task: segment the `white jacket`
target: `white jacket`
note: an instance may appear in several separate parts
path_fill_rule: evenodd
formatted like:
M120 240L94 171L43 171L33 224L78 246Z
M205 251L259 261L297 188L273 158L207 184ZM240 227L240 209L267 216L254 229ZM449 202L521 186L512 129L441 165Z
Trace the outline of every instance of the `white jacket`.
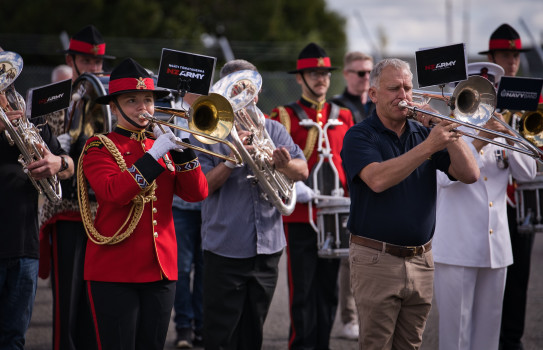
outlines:
M472 139L464 137L474 154L480 169L480 177L477 182L469 185L456 181L450 181L446 175L440 172L437 173L437 195L436 226L432 248L435 262L460 266L497 268L507 266L513 263L507 216L506 191L510 175L520 181L530 181L536 176L536 161L531 157L515 151L508 150L492 144L488 144L478 153L471 143ZM504 151L508 158L509 166L505 168L499 168L497 162L496 151ZM503 138L495 140L504 142Z

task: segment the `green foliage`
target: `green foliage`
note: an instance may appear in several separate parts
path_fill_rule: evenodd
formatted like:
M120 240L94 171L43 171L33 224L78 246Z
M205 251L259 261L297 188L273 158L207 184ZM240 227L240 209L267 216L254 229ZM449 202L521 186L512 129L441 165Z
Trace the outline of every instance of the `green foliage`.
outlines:
M203 33L216 37L226 36L236 57L250 60L262 70L290 70L294 66L297 55L303 46L312 41L324 47L332 58L333 64L340 65L346 44L343 17L326 9L325 0L181 0L21 0L17 1L2 1L3 18L0 22L0 46L7 50L17 51L25 57L25 64L56 64L64 62L58 51L62 49L59 36L62 31L72 35L86 25L93 24L101 31L107 41L107 52L120 58L130 56L156 68L163 47L219 57L219 65L224 59L218 46L205 47L200 39Z

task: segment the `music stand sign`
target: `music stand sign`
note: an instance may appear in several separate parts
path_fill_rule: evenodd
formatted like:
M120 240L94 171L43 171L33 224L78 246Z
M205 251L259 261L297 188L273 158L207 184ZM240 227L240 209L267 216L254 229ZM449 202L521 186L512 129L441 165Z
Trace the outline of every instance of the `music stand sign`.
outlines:
M533 111L537 110L540 96L543 85L543 79L537 78L511 77L507 77L503 76L500 81L497 94L497 108L501 109Z
M157 86L181 92L182 96L186 92L202 95L208 95L211 85L217 58L185 52L167 49L163 49L161 59L157 83Z
M416 60L417 74L419 87L424 87L436 85L441 85L461 81L467 79L467 59L465 53L465 47L463 43L416 51Z
M29 120L30 119L52 113L69 107L71 95L72 80L68 79L57 83L50 84L40 87L30 89L27 94L27 100L31 103L27 106L26 115Z

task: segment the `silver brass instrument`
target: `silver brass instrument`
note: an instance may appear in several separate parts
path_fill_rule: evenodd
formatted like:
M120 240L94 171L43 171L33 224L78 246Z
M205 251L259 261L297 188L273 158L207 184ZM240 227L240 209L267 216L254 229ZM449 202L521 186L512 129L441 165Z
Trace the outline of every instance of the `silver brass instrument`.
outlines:
M21 153L18 160L25 170L28 164L43 159L42 149L38 148L38 143L43 149L48 149L48 147L41 137L39 129L25 117L26 104L23 98L15 89L12 83L18 76L22 70L23 66L23 60L19 54L12 52L4 51L0 53L0 93L5 96L8 104L0 108L0 120L4 123L6 136L11 146L16 145ZM62 192L59 181L56 175L38 180L34 179L28 171L29 178L34 186L40 194L44 194L50 201L57 202L61 200L62 196ZM19 110L23 112L23 117L10 121L5 111Z
M412 113L420 112L470 128L488 133L514 142L522 147L512 146L508 144L474 134L457 130L464 135L503 147L518 152L526 154L541 162L540 158L543 152L523 137L505 122L494 116L494 112L497 100L496 91L491 82L483 77L474 75L459 83L452 94L443 93L440 95L428 93L418 90L413 90L413 97L427 103L432 99L436 99L446 102L451 109L453 117L449 117L436 113L424 110L414 106L409 106L406 101L402 101L397 105L401 108L406 108ZM490 118L494 118L516 136L509 135L482 127Z
M167 121L163 120L146 113L140 116L160 126L164 126L193 134L200 141L207 144L222 143L229 147L235 158L229 156L207 150L207 149L181 141L177 141L177 144L189 148L239 164L243 163L242 157L232 143L225 139L230 133L234 123L234 113L230 104L225 98L217 94L211 94L208 96L202 96L195 100L188 112L186 111L172 108L155 106L155 112L171 115L172 117ZM178 117L188 119L188 129L170 122L173 117Z
M196 139L205 144L222 143L230 149L234 157L224 155L184 142L178 142L180 145L233 162L239 165L246 163L252 170L254 175L252 179L258 183L268 201L274 205L283 215L290 215L294 209L296 202L294 182L273 167L271 159L275 146L264 127L265 117L253 101L261 89L262 77L255 71L240 71L231 74L215 83L209 96L201 96L192 105L189 111L168 108L156 107L154 111L188 119L189 129L182 127L146 114L141 116L154 123L187 132L194 135ZM253 152L249 153L238 136L237 129L250 131L253 135ZM234 144L225 139L229 134Z
M262 84L262 78L258 72L250 70L242 70L230 74L216 82L210 90L225 97L231 103L235 116L234 126L231 136L236 147L241 154L243 160L251 169L254 176L253 180L257 182L263 192L266 199L277 208L282 215L290 215L294 210L296 203L296 194L294 181L290 180L287 176L275 169L272 164L272 154L276 147L265 128L265 116L256 105L255 99L260 91ZM253 135L252 145L254 149L249 153L238 135L237 130L247 130Z

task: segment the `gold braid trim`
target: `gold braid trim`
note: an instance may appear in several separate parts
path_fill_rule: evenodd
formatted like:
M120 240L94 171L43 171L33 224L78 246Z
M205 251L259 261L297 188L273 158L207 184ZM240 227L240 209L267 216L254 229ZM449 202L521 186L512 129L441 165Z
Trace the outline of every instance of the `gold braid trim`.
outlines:
M279 117L280 121L285 127L288 133L290 134L291 128L291 122L289 114L283 106L279 106L278 109L279 113Z
M318 129L315 127L311 127L308 131L308 135L306 140L306 144L303 152L306 159L309 159L314 150L318 136ZM289 135L291 131L291 121L290 116L286 110L287 109L282 106L277 107L279 113L279 117L280 121L285 127Z
M122 226L117 231L113 236L109 237L101 235L94 226L89 204L88 191L86 183L86 179L83 170L83 153L79 159L77 172L78 192L78 198L82 219L88 238L94 243L98 245L113 245L121 242L132 234L143 214L145 204L151 201L154 196L157 185L155 180L148 188L141 191L132 201L132 206L128 215ZM123 157L113 142L104 135L96 135L113 156L122 172L126 171L127 167ZM121 230L126 226L129 221L128 227L125 232L121 233ZM129 223L130 217L132 218Z
M306 141L306 145L303 152L306 159L308 161L313 152L316 144L319 133L317 128L313 126L308 130L308 133Z

